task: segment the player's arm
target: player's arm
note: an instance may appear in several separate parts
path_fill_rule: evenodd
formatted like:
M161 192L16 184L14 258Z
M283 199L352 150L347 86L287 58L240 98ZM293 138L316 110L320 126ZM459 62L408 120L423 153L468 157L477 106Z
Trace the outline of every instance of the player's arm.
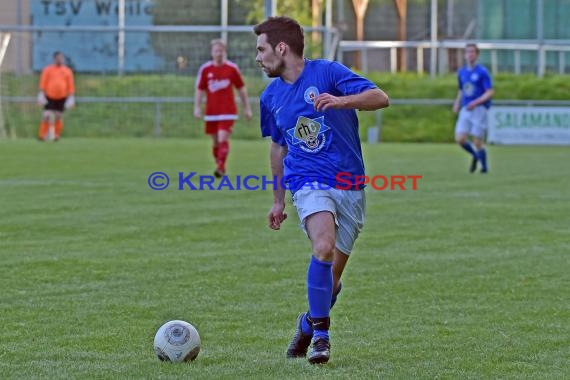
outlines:
M46 88L47 88L49 73L48 74L49 69L48 68L44 68L41 73L39 85L39 90L45 92Z
M287 146L282 146L272 141L270 151L270 161L272 174L277 183L273 191L274 198L273 205L268 215L268 223L270 228L276 230L280 229L281 223L287 218L287 214L284 212L285 206L285 190L284 186L281 186L284 169L283 162L288 150Z
M199 70L196 78L196 82L194 102L194 115L196 119L200 119L202 115L201 108L202 110L202 103L207 86L207 82L206 77L204 70L205 65L202 65Z
M246 87L245 85L238 89L238 92L241 100L244 114L246 118L246 119L250 120L252 117L252 112L251 107L249 103L247 91Z
M252 118L252 113L248 98L247 90L242 76L240 71L236 66L232 72L231 77L232 84L237 88L241 101L244 115L248 120Z
M68 77L67 75L68 96L72 96L76 93L75 92L74 75L70 68L69 73Z
M43 69L40 78L39 86L39 90L37 98L37 103L42 106L43 106L47 103L47 99L45 94L45 90L47 86L48 78L48 76L47 69Z
M461 104L462 94L461 90L458 90L453 106L453 108L452 108L454 113L458 113L460 109Z
M75 96L74 98L75 90L74 77L73 72L69 69L69 73L66 79L67 81L68 94L67 97L65 104L65 108L68 109L73 108L75 105Z
M494 91L491 77L488 72L484 70L481 76L482 87L485 89L484 93L479 97L470 102L467 107L471 110L478 106L483 104L491 99L494 95Z
M388 107L389 105L389 99L388 95L378 88L372 88L357 94L342 96L337 97L327 93L320 94L315 98L314 106L317 111L324 111L328 109L347 109L370 110L375 110Z
M467 108L471 110L478 106L483 104L492 98L494 94L494 90L493 88L489 88L479 97L475 99L468 104Z
M201 108L204 92L205 91L198 88L196 88L194 104L194 114L195 118L200 119L201 117Z

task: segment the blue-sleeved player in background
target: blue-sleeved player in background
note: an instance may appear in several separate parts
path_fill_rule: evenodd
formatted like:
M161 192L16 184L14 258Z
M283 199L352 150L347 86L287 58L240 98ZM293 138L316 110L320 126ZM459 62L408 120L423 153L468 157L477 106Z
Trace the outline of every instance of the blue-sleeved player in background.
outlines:
M302 27L294 20L286 17L273 17L256 26L253 30L257 36L257 63L269 77L276 78L264 91L260 98L261 135L271 137L270 161L273 175L280 180L284 178L293 195L293 202L298 212L302 228L312 243L312 254L307 273L308 312L299 315L295 333L287 351L289 358L305 357L311 344L308 360L312 363L327 363L330 355L329 314L341 289L340 279L356 239L364 223L365 199L363 187L355 177L365 175L358 130L358 121L355 109L372 110L387 107L389 102L388 96L369 80L357 75L339 63L326 60L311 60L303 58L304 38ZM274 191L274 201L268 216L269 227L277 231L287 216L285 212L285 188L279 185ZM351 189L341 190L336 180L338 173L350 173L354 181Z
M494 94L492 79L487 69L483 66L477 63L479 55L479 50L476 44L466 44L465 51L465 55L466 65L458 71L458 83L459 89L453 107L453 111L459 114L456 124L455 135L455 140L460 146L472 155L472 160L470 168L471 173L476 171L478 161L481 165L481 173L487 173L488 169L486 151L484 145L484 138L487 125L487 112L491 105L491 99ZM469 136L472 136L476 151L468 140Z

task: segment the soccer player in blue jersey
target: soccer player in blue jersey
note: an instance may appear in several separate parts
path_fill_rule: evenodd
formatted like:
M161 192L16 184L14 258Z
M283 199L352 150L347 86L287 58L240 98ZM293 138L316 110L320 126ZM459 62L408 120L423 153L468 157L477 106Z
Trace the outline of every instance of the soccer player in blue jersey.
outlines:
M472 156L472 160L470 168L471 173L476 171L478 161L481 165L481 173L487 173L488 169L486 151L484 145L484 137L487 126L487 112L491 105L491 99L494 94L492 79L487 69L483 66L477 63L479 52L477 45L471 43L466 45L465 50L465 55L466 65L458 71L458 81L459 89L453 107L453 111L459 114L456 124L455 135L456 142ZM470 134L472 136L476 151L468 140Z
M330 356L329 330L331 309L341 288L341 277L356 239L364 223L365 201L363 186L355 177L365 175L358 130L358 121L355 109L374 110L389 106L389 97L372 82L354 73L339 63L325 60L311 60L303 58L304 38L302 27L294 20L286 17L272 17L253 28L257 38L257 63L268 76L276 79L271 82L260 97L261 135L271 137L270 160L273 175L287 184L293 195L293 202L298 212L302 227L313 245L307 276L308 311L299 315L294 336L287 350L289 358L305 357L310 346L309 363L327 363ZM277 231L286 218L285 207L285 187L279 186L274 190L274 201L268 215L268 226ZM337 178L338 173L350 173L353 180L350 189L343 183L341 191Z

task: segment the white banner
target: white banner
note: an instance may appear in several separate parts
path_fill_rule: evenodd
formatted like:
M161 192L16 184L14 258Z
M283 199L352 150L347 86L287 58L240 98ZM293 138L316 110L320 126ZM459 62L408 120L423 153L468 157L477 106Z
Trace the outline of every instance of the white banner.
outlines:
M488 143L517 145L570 145L570 108L564 107L491 107L488 117L489 127L487 139Z

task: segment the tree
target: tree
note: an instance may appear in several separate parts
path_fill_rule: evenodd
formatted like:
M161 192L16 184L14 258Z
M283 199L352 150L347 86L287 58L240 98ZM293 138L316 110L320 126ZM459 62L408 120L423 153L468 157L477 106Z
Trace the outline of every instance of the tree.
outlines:
M285 15L298 21L301 25L306 26L310 25L316 27L322 26L322 19L323 13L322 0L279 0L277 3L277 15ZM247 17L247 22L253 24L259 23L264 20L265 16L264 0L236 0L238 4L250 10ZM320 32L312 32L308 45L306 47L306 54L315 58L322 56L322 40Z
M398 41L405 41L406 39L407 4L407 0L394 0L398 17ZM406 71L406 50L402 48L403 49L398 49L398 71Z
M322 0L311 0L311 11L312 27L315 28L322 26L322 17L323 13L322 4ZM312 52L314 58L318 57L322 55L322 49L320 49L321 43L322 42L321 35L318 31L313 31L311 36Z
M364 38L364 19L369 2L369 0L352 0L352 2L356 17L356 37L358 41L362 41ZM355 59L355 65L357 69L361 69L361 56L359 51L357 51Z

